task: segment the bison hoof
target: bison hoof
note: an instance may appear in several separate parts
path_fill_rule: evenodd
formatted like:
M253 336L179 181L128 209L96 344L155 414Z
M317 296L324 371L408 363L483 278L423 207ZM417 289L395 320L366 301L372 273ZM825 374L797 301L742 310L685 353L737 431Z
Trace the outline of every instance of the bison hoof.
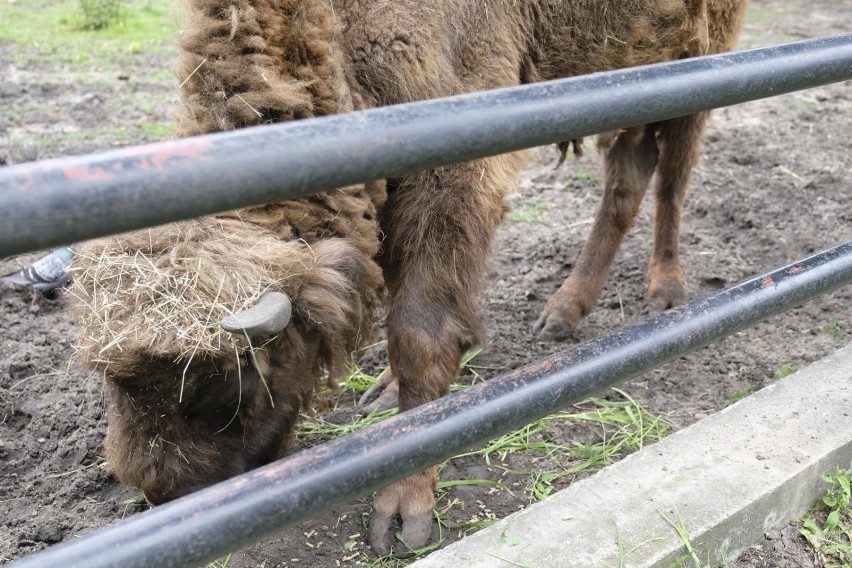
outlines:
M375 497L369 528L369 541L372 548L379 556L386 556L393 548L392 530L397 518L401 518L402 528L397 538L402 542L396 547L399 552L395 552L396 556L423 547L430 539L433 525L434 489L437 479L437 469L433 466L422 472L400 480L377 491Z
M659 312L663 311L684 303L685 297L684 287L681 281L670 281L660 286L655 286L649 287L647 298L648 304L652 310Z
M580 325L586 312L570 300L565 301L558 291L548 302L539 318L532 328L543 339L553 341L563 341L572 337L573 333Z
M367 390L361 397L358 402L357 409L360 414L364 415L387 410L398 407L399 384L389 372L381 380Z
M386 556L392 552L397 556L401 556L424 546L430 541L433 525L431 510L417 515L410 515L402 519L402 528L400 532L392 535L391 528L396 515L382 516L375 512L371 516L369 528L369 542L372 549L378 556ZM393 541L399 541L399 546L392 545Z
M374 512L371 516L369 524L369 544L377 556L385 556L389 554L390 550L388 540L392 518L391 516L383 517Z
M549 317L542 315L533 327L533 331L539 335L542 339L550 341L563 341L569 338L573 329L557 318Z

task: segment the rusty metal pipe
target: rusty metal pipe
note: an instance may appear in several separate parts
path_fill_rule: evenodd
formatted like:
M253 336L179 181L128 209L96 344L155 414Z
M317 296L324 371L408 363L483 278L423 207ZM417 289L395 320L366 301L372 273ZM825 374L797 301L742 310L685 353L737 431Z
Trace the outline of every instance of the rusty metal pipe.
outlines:
M833 37L491 91L135 147L104 153L0 168L0 257L251 205L287 199L365 181L398 176L420 170L642 124L852 78L852 33Z
M852 281L852 239L820 253L580 345L394 417L379 424L294 455L14 563L16 568L41 566L134 567L164 567L193 566L208 562L331 508L351 500L581 400L593 394L830 291Z

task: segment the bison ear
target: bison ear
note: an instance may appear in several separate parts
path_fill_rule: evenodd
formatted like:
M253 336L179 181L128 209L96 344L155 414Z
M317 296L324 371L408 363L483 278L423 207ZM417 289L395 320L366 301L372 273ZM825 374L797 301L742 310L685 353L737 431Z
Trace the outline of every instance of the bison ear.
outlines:
M288 325L292 312L291 302L288 296L280 292L266 292L258 300L254 306L229 316L220 321L220 326L226 331L237 334L258 335L268 335L280 332Z

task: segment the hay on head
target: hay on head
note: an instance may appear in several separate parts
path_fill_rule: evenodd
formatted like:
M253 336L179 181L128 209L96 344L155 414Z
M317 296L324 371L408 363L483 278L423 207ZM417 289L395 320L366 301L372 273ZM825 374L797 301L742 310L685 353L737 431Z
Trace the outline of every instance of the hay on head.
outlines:
M231 218L202 218L88 242L76 249L76 258L72 265L71 307L75 312L80 329L77 349L89 364L117 376L130 375L151 358L169 358L175 361L191 358L206 359L245 351L251 347L246 337L226 332L218 325L222 318L253 305L264 291L272 289L297 297L304 276L317 265L317 256L311 246L300 240L283 240L262 227Z

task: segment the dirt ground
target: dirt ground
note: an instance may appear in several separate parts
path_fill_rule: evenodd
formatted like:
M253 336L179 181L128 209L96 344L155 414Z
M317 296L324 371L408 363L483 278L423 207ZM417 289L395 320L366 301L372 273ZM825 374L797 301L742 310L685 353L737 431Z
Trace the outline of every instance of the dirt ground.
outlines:
M694 176L684 218L682 242L688 298L696 298L850 238L852 234L852 93L848 82L715 111L706 140L706 153ZM2 289L0 301L0 563L19 558L145 509L133 500L137 492L124 487L107 473L101 447L105 427L100 378L68 365L76 330L58 302L44 300L33 308L26 290ZM499 233L482 304L491 342L475 361L486 378L648 316L644 275L650 248L650 199L618 255L597 309L568 343L541 342L530 330L546 300L567 275L587 233L599 196L595 151L554 171L556 149L540 148L509 201L514 210ZM166 134L154 126L168 122L177 86L167 71L173 67L173 49L131 54L121 68L100 69L96 62L81 68L29 55L28 48L0 40L0 165L87 152L155 140ZM678 360L625 385L625 390L652 412L685 426L847 344L852 336L852 287L848 287ZM362 521L370 506L366 498L338 508L229 558L227 566L341 566L368 562ZM852 23L852 0L814 0L807 3L754 1L740 48L846 32ZM445 514L453 524L510 513L531 503L526 493L498 491L484 485L449 488L445 504L458 500ZM792 526L771 533L733 565L740 567L807 567L823 565ZM452 461L442 472L443 480L500 477L478 457ZM339 410L328 420L345 421L351 414L352 394L344 394ZM367 353L364 368L375 371L385 355L379 346ZM34 254L0 261L2 274L34 258ZM558 439L579 434L567 426L550 434ZM519 461L512 465L533 470L536 464ZM680 512L688 526L689 511ZM456 530L445 541L457 539Z

